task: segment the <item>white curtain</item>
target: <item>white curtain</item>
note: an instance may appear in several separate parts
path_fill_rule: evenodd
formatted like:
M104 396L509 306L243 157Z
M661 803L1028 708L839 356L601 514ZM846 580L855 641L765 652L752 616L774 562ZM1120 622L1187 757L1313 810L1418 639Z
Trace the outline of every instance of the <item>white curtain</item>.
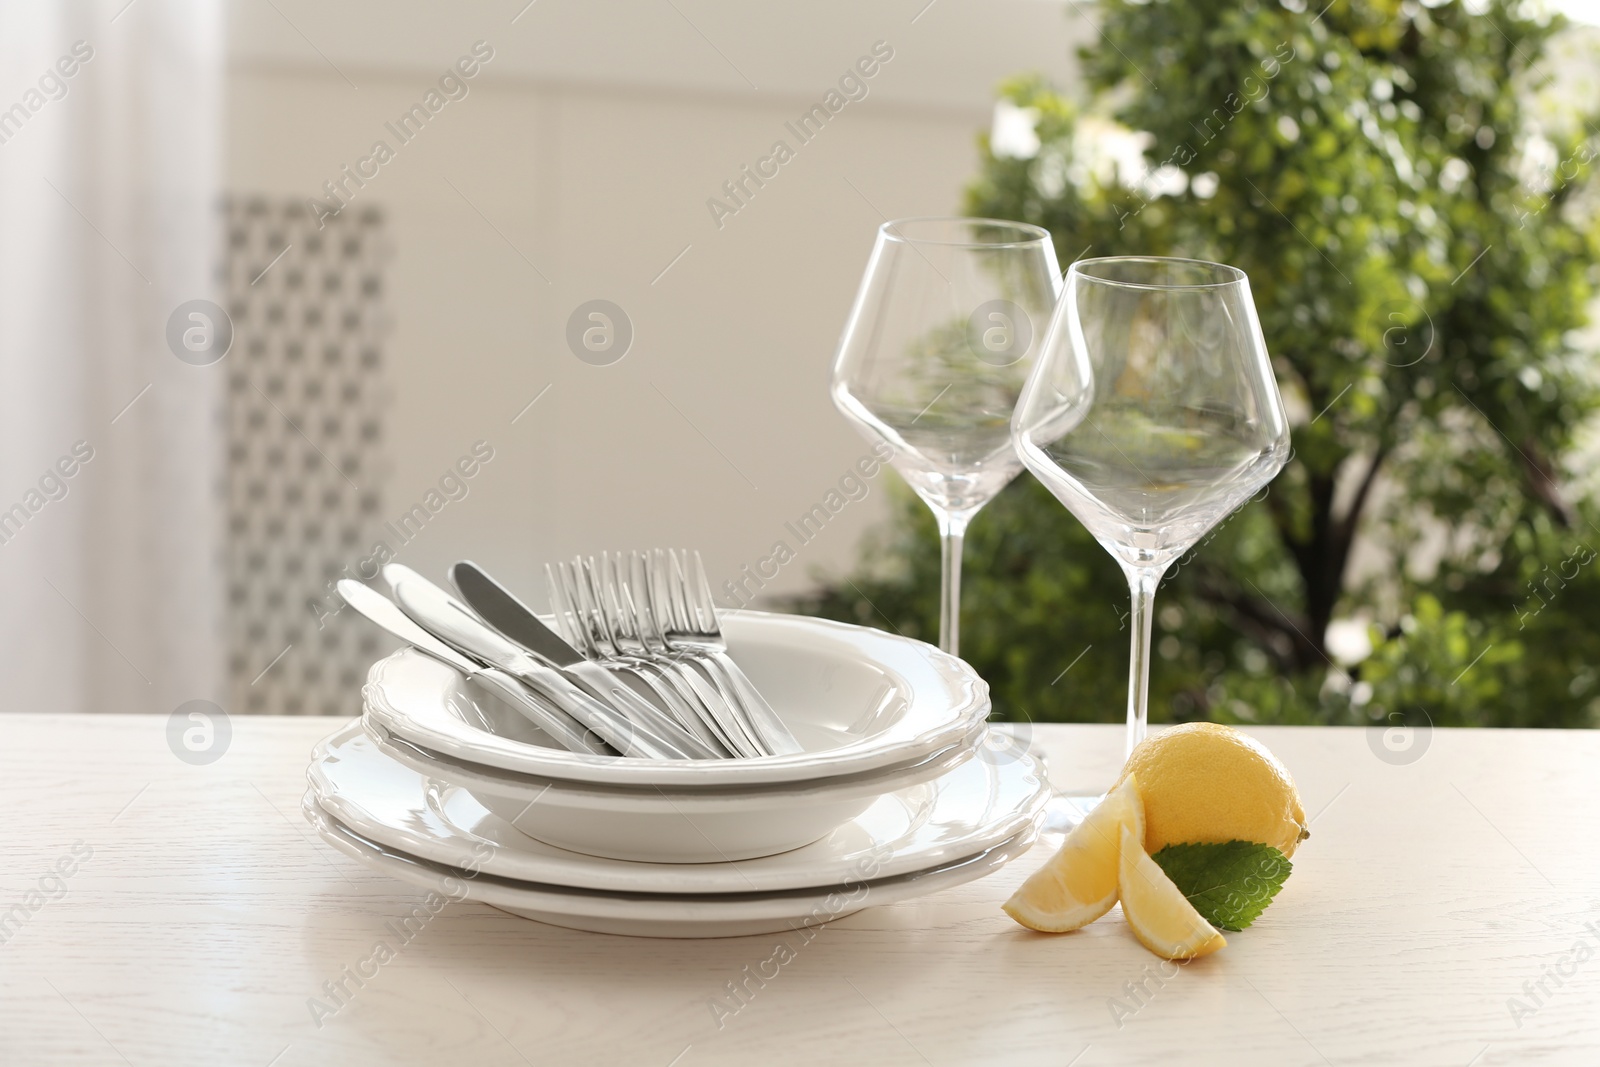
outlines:
M193 0L109 0L105 4L10 3L0 6L0 483L0 712L170 712L189 699L223 700L222 503L216 490L223 471L218 405L230 360L197 367L176 358L166 341L167 319L178 305L197 298L217 299L213 282L221 147L223 26L220 3Z

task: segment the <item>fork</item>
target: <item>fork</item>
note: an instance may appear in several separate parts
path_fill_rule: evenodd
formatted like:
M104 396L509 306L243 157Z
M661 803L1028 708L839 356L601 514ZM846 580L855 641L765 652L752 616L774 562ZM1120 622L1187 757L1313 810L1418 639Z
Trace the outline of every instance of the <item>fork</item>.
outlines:
M615 639L598 589L580 558L572 562L546 566L546 577L557 624L564 637L588 658L627 672L640 681L659 705L684 729L688 730L714 754L726 757L739 753L713 732L706 729L703 716L697 709L700 697L680 679L671 674L663 664L641 657L626 654Z
M763 748L773 755L793 754L805 751L742 670L727 653L727 644L721 633L712 593L700 555L696 550L692 557L692 568L685 566L686 553L657 549L654 554L658 565L664 561L671 571L661 586L671 607L671 624L662 630L668 647L696 655L700 661L723 674Z
M633 553L627 577L622 572L622 555L619 551L614 558L602 553L599 573L605 592L603 603L619 641L625 641L629 649L656 662L670 665L700 697L699 705L708 713L705 723L731 751L750 757L770 754L743 715L737 698L720 678L691 655L670 646L648 599L648 585L636 577L640 555Z
M598 561L593 557L575 559L572 566L592 593L597 610L594 616L598 642L602 651L629 662L637 662L654 670L683 697L691 722L686 724L731 754L746 756L765 755L758 745L728 727L735 721L726 696L687 663L684 656L667 650L663 642L658 649L646 640L636 600L619 573L621 554L602 553Z

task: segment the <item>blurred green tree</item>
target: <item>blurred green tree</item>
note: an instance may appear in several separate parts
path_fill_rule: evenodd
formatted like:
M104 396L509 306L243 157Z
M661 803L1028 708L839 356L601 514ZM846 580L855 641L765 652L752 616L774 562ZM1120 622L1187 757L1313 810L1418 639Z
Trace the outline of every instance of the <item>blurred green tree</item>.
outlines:
M1584 337L1600 260L1591 121L1555 78L1594 43L1529 3L1336 0L1318 13L1301 2L1102 2L1096 42L1080 54L1088 94L1079 103L1032 76L1005 85L1002 97L1031 121L1039 144L1022 151L981 138L982 172L967 193L969 213L1034 222L1052 231L1062 263L1087 254L1181 255L1229 262L1247 271L1293 424L1294 459L1267 492L1225 522L1170 571L1158 600L1151 719L1223 718L1305 722L1412 720L1488 725L1595 725L1600 719L1600 579L1593 571L1600 511L1567 484L1600 397ZM999 717L1061 721L1118 719L1126 686L1127 588L1113 561L1026 473L978 516L968 535L963 654L992 683ZM826 585L800 608L927 637L935 632L939 550L927 511L907 492L850 581ZM1370 621L1372 652L1357 666L1336 663L1328 626L1338 618Z

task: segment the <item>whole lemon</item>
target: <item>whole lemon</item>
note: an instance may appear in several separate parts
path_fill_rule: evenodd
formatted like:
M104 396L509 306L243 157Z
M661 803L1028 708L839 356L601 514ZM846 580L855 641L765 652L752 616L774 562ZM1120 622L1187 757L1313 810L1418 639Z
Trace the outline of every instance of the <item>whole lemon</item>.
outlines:
M1238 840L1272 845L1288 857L1309 834L1305 813L1292 777L1282 763L1259 742L1230 727L1210 722L1191 722L1148 736L1130 755L1116 784L1135 773L1145 812L1145 848L1150 855L1169 844L1216 843Z

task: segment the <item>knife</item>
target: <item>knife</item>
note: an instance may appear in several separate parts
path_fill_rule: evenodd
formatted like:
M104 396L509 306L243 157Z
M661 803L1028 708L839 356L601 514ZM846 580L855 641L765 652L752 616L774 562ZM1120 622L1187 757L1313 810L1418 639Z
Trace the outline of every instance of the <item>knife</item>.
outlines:
M714 758L716 754L617 681L599 699L577 686L563 671L539 660L491 628L445 590L408 568L390 563L383 571L402 610L413 620L451 646L503 670L545 696L628 756L659 759Z
M340 579L336 589L346 602L366 618L418 650L456 669L481 687L504 699L563 747L574 752L614 756L614 751L561 710L540 700L512 676L496 669L486 668L468 659L420 627L383 595L352 579Z
M615 676L606 666L588 659L537 616L529 607L472 561L461 561L451 565L449 578L468 605L505 636L571 673L581 686L603 692L619 684ZM708 733L724 751L715 753L725 758L725 754L761 755L759 748L729 741L727 731L734 727L719 720L713 733L708 727ZM705 682L696 674L685 681L693 690L681 699L691 699L712 710L713 716L721 699L715 691L702 691ZM686 714L701 716L686 707Z
M486 620L507 636L538 654L564 666L571 666L589 662L569 643L537 617L534 612L472 561L459 561L449 568L449 578L466 602Z

